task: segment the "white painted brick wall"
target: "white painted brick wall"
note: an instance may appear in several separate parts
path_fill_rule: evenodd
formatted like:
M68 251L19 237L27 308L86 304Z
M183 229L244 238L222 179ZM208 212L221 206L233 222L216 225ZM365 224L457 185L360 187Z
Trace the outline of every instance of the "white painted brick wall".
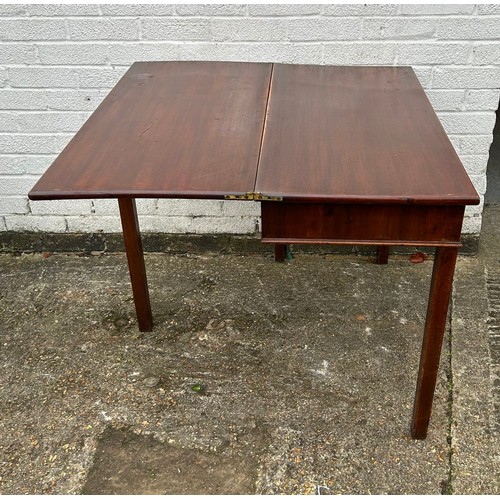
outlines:
M0 230L69 231L120 231L117 203L113 200L29 202L25 195L130 65L136 60L222 60L319 64L412 65L452 142L483 199L486 186L486 167L500 91L500 9L499 5L447 4L404 5L390 4L322 5L308 4L216 5L89 4L85 5L0 4ZM137 201L143 230L167 232L217 233L254 233L259 226L260 207L254 202L237 202L147 199ZM482 206L467 208L464 232L479 233Z

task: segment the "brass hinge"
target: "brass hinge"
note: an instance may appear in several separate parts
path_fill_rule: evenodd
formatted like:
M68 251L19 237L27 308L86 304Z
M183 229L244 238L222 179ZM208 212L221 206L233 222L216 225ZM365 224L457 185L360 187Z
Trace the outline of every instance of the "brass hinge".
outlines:
M225 199L230 200L254 200L254 193L252 192L246 192L248 193L240 194L229 194L224 196Z
M261 193L254 193L254 200L259 201L281 201L284 199L280 196L264 195Z
M248 192L243 194L234 194L224 195L225 199L230 200L244 200L265 201L281 201L284 199L280 196L264 195L261 193Z

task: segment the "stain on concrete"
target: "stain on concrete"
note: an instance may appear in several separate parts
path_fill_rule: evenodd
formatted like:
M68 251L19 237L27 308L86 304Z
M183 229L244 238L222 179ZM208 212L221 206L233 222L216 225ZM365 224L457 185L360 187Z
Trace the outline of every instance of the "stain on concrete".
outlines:
M266 439L264 434L254 435L252 441L237 453L221 453L177 446L171 443L161 443L152 436L138 435L128 430L107 428L101 437L95 454L93 466L82 490L82 494L154 494L158 495L187 494L254 494L258 466L257 453L261 450Z

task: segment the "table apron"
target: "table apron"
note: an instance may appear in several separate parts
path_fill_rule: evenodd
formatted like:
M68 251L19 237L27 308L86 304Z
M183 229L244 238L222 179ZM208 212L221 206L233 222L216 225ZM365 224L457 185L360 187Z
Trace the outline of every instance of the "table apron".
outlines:
M380 204L347 204L274 202L262 202L262 242L267 243L357 244L441 246L460 247L460 236L465 206L461 205L402 205Z

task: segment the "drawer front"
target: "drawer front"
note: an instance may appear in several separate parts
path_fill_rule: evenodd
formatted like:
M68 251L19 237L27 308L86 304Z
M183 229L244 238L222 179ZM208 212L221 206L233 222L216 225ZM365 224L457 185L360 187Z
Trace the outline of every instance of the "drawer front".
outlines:
M417 205L345 204L274 202L273 202L262 202L262 238L263 242L316 243L347 243L361 244L382 243L415 244L432 246L434 244L455 246L459 245L464 209L462 205L447 206Z

